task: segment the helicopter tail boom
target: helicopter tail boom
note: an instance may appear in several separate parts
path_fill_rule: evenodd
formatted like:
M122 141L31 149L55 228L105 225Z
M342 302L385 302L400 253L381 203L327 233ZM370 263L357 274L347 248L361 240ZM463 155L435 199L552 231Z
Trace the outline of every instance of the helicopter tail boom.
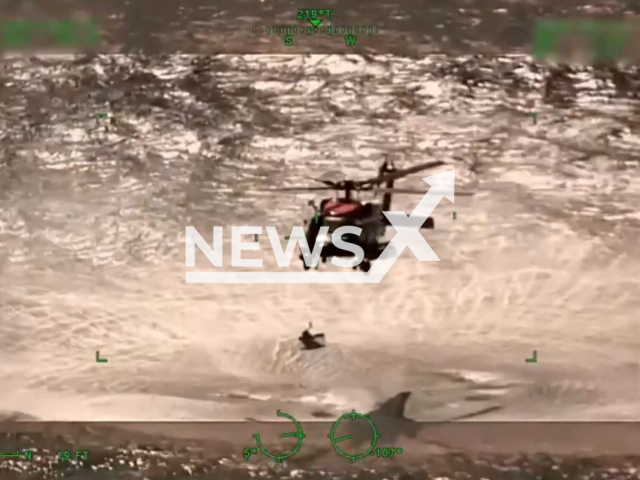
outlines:
M434 217L428 217L423 223L421 227L419 228L424 229L434 229L435 227L435 222L433 218ZM385 215L382 220L385 225L388 226L392 226L391 222L390 222L389 218ZM387 212L387 215L389 215L389 212Z

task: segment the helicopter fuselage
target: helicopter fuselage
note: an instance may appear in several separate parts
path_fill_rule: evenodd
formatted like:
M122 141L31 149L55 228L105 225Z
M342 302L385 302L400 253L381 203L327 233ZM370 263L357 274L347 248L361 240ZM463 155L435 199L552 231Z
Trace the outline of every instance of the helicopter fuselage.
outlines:
M332 235L338 228L346 226L354 226L362 229L359 235L348 234L341 237L343 241L360 246L364 252L364 269L368 269L369 261L378 257L388 244L380 242L380 238L384 237L387 225L379 205L368 203L364 204L355 200L342 198L340 199L326 199L322 201L320 208L315 211L314 217L307 222L306 239L310 249L313 250L321 227L328 227L328 232L321 253L321 257L323 262L332 257L352 257L353 253L339 248L332 243Z
M321 225L329 227L327 238L330 243L330 235L338 228L344 226L355 226L361 228L362 230L359 236L351 235L346 235L345 241L359 245L366 251L374 246L377 246L379 238L384 236L386 231L386 226L380 206L370 203L364 204L358 201L341 199L331 199L323 201L321 208L319 218ZM349 251L344 253L350 255Z

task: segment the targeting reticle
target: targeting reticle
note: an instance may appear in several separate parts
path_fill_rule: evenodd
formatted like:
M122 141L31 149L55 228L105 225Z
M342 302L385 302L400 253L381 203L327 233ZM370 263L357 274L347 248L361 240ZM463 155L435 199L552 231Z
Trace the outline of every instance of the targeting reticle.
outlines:
M338 418L336 422L333 425L331 431L328 436L335 451L343 457L354 462L367 456L374 452L379 436L379 435L375 426L371 419L366 415L352 411L351 413L345 414ZM340 437L336 437L336 432L338 427L343 420L366 422L371 431L371 443L369 447L365 452L355 455L344 452L338 447L338 443L355 437L352 435L345 435Z
M298 421L292 416L282 411L278 410L277 415L281 417L287 418L295 424L297 431L284 433L279 436L284 437L294 437L298 438L298 442L292 451L286 454L280 455L273 454L267 451L262 445L259 434L255 434L253 435L256 441L257 446L264 455L278 462L282 462L293 455L298 452L301 447L305 435Z

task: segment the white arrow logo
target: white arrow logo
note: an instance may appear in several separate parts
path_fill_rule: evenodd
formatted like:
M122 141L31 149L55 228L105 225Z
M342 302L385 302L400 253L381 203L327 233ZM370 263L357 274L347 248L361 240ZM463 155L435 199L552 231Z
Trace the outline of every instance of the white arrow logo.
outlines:
M420 232L421 226L432 213L443 197L454 203L454 169L421 179L431 186L409 217L403 212L383 212L397 232L380 256L373 264L369 272L318 272L314 271L304 272L186 272L186 283L215 283L280 284L299 283L312 284L379 283L407 246L412 251L419 261L440 261L437 256Z

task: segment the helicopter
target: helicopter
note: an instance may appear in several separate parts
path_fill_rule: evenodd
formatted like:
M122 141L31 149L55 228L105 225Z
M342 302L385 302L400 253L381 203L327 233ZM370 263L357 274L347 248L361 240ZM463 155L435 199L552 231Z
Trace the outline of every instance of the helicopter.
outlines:
M361 228L360 236L349 234L341 236L343 241L360 246L364 252L364 257L360 265L352 268L368 272L371 267L371 262L380 256L389 242L381 242L380 239L385 235L386 227L391 225L390 220L382 213L391 211L392 194L418 194L423 195L427 192L416 189L394 188L394 181L420 171L445 165L443 161L432 161L404 169L396 169L392 160L386 158L379 167L377 176L363 180L341 180L337 181L318 178L311 179L324 186L306 186L271 189L269 191L314 191L333 190L337 192L343 192L342 196L322 199L318 207L313 199L307 204L314 208L314 217L304 222L306 229L305 235L309 250L313 252L321 226L327 226L329 230L320 254L323 264L333 257L352 257L354 253L339 248L332 243L331 234L341 226L355 226ZM353 192L362 192L365 191L383 195L381 203L363 203L353 197ZM428 217L420 228L431 229L436 227L433 218ZM300 257L304 270L310 270L301 252ZM461 195L473 195L473 193L455 192Z

